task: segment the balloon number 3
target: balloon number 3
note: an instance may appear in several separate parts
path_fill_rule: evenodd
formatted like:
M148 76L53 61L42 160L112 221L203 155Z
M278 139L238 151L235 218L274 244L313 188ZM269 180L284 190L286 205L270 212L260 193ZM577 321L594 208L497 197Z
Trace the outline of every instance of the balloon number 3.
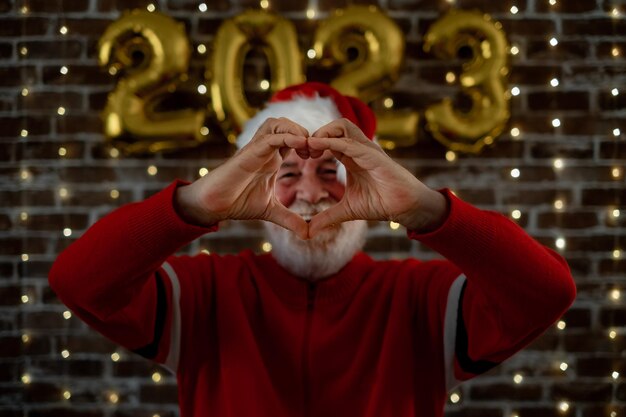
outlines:
M274 91L305 80L303 61L294 24L275 14L261 10L250 10L223 22L214 38L213 51L207 62L203 82L210 87L210 102L205 109L182 99L174 100L179 108L159 105L188 80L191 49L182 24L160 13L135 10L109 25L99 42L99 63L120 76L103 113L105 135L110 144L129 154L149 153L193 147L207 140L205 120L211 118L218 123L231 143L244 122L257 111L248 101L244 91L243 70L246 57L253 46L260 47L267 59L271 76L270 89ZM457 109L449 98L430 106L424 112L426 127L436 139L451 149L463 152L478 152L501 133L509 118L508 101L505 82L508 71L506 55L508 47L500 26L481 13L453 11L432 25L425 38L425 49L444 59L456 58L463 47L472 51L472 59L463 66L463 72L459 77L462 93L472 99L470 111ZM308 54L311 65L336 70L336 76L330 83L342 93L356 96L367 102L380 99L399 77L404 55L405 41L402 32L395 22L374 6L351 6L338 10L319 25L314 35L313 45ZM389 149L415 144L418 139L420 115L415 109L378 112L379 126L377 133L381 145Z

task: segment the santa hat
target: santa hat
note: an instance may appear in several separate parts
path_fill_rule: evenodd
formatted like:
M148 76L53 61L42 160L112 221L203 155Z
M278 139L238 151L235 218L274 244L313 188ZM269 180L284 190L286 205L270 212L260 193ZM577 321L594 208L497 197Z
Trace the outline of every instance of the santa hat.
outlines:
M288 87L275 93L263 109L256 113L256 115L247 121L237 139L237 145L240 149L248 143L265 120L271 117L285 117L299 124L308 130L310 134L326 124L341 117L348 119L360 128L367 137L373 140L376 127L376 121L374 113L365 103L354 97L343 95L329 85L317 82L308 82Z

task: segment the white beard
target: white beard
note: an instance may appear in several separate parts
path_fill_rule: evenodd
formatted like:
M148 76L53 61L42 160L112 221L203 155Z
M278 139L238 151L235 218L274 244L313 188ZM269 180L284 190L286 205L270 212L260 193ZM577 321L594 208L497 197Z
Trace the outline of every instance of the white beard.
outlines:
M354 221L344 222L339 225L325 230L314 238L309 240L302 240L290 231L270 222L264 222L268 240L272 246L272 254L279 264L294 275L308 280L313 281L332 275L344 267L364 245L367 232L367 222L363 219ZM327 200L316 204L312 204L299 200L288 208L306 218L311 215L322 211L336 203Z

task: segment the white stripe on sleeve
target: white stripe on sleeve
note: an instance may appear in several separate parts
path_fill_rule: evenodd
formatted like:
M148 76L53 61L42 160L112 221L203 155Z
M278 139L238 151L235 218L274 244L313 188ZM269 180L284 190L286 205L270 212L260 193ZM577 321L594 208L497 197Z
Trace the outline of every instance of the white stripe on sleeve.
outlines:
M180 350L181 328L180 295L180 284L176 273L169 263L165 262L162 266L163 270L166 272L171 283L172 292L171 309L172 318L171 322L170 343L168 356L164 365L169 368L172 372L176 373L178 368Z
M461 383L456 378L454 372L454 364L457 326L457 322L459 303L462 288L466 278L464 275L459 275L452 284L449 291L448 296L444 322L444 354L446 378L446 389L450 391Z

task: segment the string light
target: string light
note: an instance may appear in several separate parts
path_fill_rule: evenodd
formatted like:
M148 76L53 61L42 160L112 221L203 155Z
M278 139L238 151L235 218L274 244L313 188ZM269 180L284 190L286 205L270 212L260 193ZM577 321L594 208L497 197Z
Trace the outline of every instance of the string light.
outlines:
M510 176L513 178L519 178L521 174L520 170L517 168L512 168L510 172Z
M611 216L616 219L619 218L621 213L619 209L613 209L611 212Z
M58 190L58 192L59 196L64 199L68 197L69 195L69 191L67 190L68 189L63 187Z
M511 93L513 96L517 96L520 95L521 91L519 87L515 86L511 89Z
M611 94L614 96L618 96L619 94L619 90L618 88L614 88L611 90Z
M553 47L557 46L559 42L558 41L555 37L553 37L549 40L549 44Z
M115 392L111 391L113 392L109 392L107 396L107 400L112 403L115 404L119 402L119 395Z
M111 354L111 360L114 362L118 362L120 359L121 358L119 353L117 352L115 352Z
M207 3L200 3L198 7L199 11L202 12L206 12L208 9L207 5L205 4Z
M67 149L64 147L60 147L58 150L58 155L62 157L66 156L67 154Z
M26 181L32 179L32 175L30 171L27 169L22 169L20 172L20 178L24 181Z
M617 137L621 135L621 130L619 128L615 128L614 130L613 128L613 134L616 138Z
M27 212L21 212L20 215L20 220L24 222L27 221L29 216Z
M63 35L66 35L68 32L68 27L64 25L59 28L59 33Z
M201 135L206 136L208 136L210 132L209 128L206 126L202 126L200 129L200 131Z
M24 98L25 97L29 95L29 89L25 87L21 90L21 94Z
M520 136L521 132L519 128L517 127L513 127L510 132L510 133L513 138L518 138Z
M385 108L389 109L393 107L394 106L394 102L393 98L389 97L387 97L383 100L383 104Z
M152 176L155 176L158 172L158 168L154 165L150 165L147 169L147 173Z
M520 51L519 47L515 45L512 45L510 48L510 53L515 56L516 55L518 55Z
M262 9L266 9L269 8L269 1L267 0L261 0L260 2L260 6Z
M120 154L120 151L116 148L110 148L109 153L110 157L114 158L118 158Z
M400 224L392 221L392 222L389 223L389 228L392 230L398 230L400 228Z
M569 365L565 362L561 362L559 366L559 369L564 372L568 369Z
M620 177L621 175L621 169L618 167L614 167L613 169L612 167L611 173L612 177L616 179Z
M160 373L158 372L154 372L151 377L154 383L160 383L162 379L162 377Z
M207 89L206 85L202 84L199 84L197 88L198 93L203 95L207 93Z
M520 219L522 214L520 210L516 209L511 212L511 216L512 218L517 220Z
M62 349L61 356L66 359L69 358L70 354L69 350L65 349L63 351Z
M615 18L619 17L620 15L620 10L616 7L614 7L611 11L611 16Z
M66 113L66 109L64 107L60 106L59 108L58 106L57 113L59 115L65 115Z
M558 170L563 169L564 167L564 161L560 158L556 158L553 162L553 167Z
M510 10L511 14L515 14L514 15L518 13L519 11L518 7L514 5L510 8Z
M30 300L29 296L25 294L21 296L21 301L23 304L27 304Z
M454 83L456 80L456 76L454 72L450 71L448 73L447 71L445 78L447 83L450 84Z
M552 6L556 5L556 2L558 1L554 0L549 0L549 4Z
M609 338L612 339L616 339L617 335L617 331L614 329L610 329L608 333Z
M565 401L560 401L558 405L558 409L563 412L567 412L568 411L570 407L569 403Z
M563 200L559 199L558 199L554 201L554 208L557 210L562 210L564 208L564 204Z
M112 199L118 199L120 195L120 192L116 189L112 189L109 194Z
M68 390L64 390L62 395L65 400L69 400L71 397L71 392Z
M209 170L208 169L203 167L199 169L199 173L200 177L203 177L208 174Z
M553 78L552 80L551 78L550 85L553 87L557 87L559 84L559 80L557 78Z
M270 252L272 250L272 246L271 243L267 242L265 242L261 245L261 249L265 252Z
M26 137L27 137L29 133L28 130L24 129L22 129L20 133L20 136L25 138Z
M457 154L453 151L447 151L445 155L446 160L449 162L454 162L457 158Z
M565 238L561 237L560 237L555 240L555 244L558 249L563 249L566 247L566 243Z
M60 73L64 75L68 74L69 70L67 66L62 66L59 71Z
M259 87L263 90L268 90L270 87L270 82L267 80L261 80L259 84Z
M22 46L20 49L20 55L25 56L28 54L28 48L26 46Z
M205 248L206 249L202 249L200 252L207 255L210 255L210 251L209 250Z
M450 395L450 401L455 404L459 402L460 402L461 398L459 393L458 393L455 392Z
M153 4L151 3L147 5L146 9L150 12L154 12L156 10L156 6Z
M203 44L199 44L197 47L197 52L200 54L205 54L207 50L206 46Z
M72 313L68 310L67 310L63 312L62 315L65 320L69 320L72 316Z
M25 5L20 8L20 13L23 14L27 14L29 13L29 9L28 6Z
M522 383L524 378L523 375L518 373L519 374L515 374L513 378L514 383L519 384L521 384Z
M609 297L614 301L619 301L621 297L621 291L618 289L614 289L610 291Z
M27 262L29 259L29 255L25 253L21 255L21 259L23 262Z
M307 56L309 59L313 59L316 58L317 54L315 50L311 48L307 50Z
M618 57L620 54L620 49L618 47L614 46L611 51L611 55L614 57Z
M66 238L67 237L71 236L72 232L73 231L69 228L64 228L63 230L63 234Z
M556 128L561 126L561 122L560 119L556 118L554 119L553 119L551 123L553 127L555 127Z
M30 342L31 340L30 336L27 334L22 334L21 338L22 342L22 343L26 344Z
M316 11L314 9L310 8L306 10L306 15L308 19L313 19L316 15Z
M617 380L619 378L620 374L618 371L613 371L611 375L614 380Z
M620 249L614 249L612 255L615 260L620 259L622 257L622 253Z
M32 378L30 374L26 373L21 376L21 381L25 384L27 385L31 383L32 382Z

